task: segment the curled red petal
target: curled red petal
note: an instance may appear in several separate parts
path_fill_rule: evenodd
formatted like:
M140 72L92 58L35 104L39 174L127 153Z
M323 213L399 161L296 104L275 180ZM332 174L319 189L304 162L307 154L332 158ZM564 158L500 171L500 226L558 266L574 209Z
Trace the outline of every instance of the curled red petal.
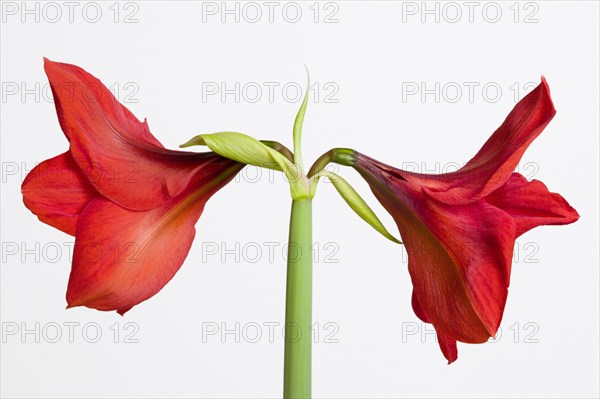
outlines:
M96 78L77 66L49 61L45 59L45 70L49 79L61 128L70 142L73 157L82 171L94 187L105 197L125 208L135 210L146 210L163 205L185 190L191 180L199 169L199 165L219 156L211 153L202 154L164 149L160 143L150 132L146 122L140 122L127 108L120 104L110 91Z
M186 191L163 206L145 211L134 211L126 209L104 198L95 198L85 209L79 218L71 272L67 293L69 307L84 306L101 310L115 310L122 314L141 302L155 295L177 272L187 255L195 235L195 224L200 216L209 197L229 181L241 169L241 165L228 160L205 166L205 173Z
M39 220L52 226L70 235L75 235L78 217L88 203L98 194L78 168L70 153L67 152L45 161L36 166L26 177L21 187L24 203L29 210L38 216Z
M529 181L523 176L518 173L513 173L508 181L501 187L486 197L486 201L511 215L516 223L516 233L517 237L535 227L542 225L562 225L572 223L578 220L579 216L576 210L559 194L550 192L544 184L537 180Z
M425 191L437 200L451 204L457 204L480 199L502 186L510 177L527 148L532 142L544 129L552 119L556 112L550 95L550 91L546 80L542 77L542 82L516 105L499 128L492 135L473 158L462 168L455 172L437 175L428 175L403 172L404 177L423 186Z

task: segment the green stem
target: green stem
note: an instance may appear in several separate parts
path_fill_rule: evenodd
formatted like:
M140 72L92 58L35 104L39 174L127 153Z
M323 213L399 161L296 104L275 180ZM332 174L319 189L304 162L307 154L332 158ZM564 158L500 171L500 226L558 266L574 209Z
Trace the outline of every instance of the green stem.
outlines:
M327 165L332 162L347 166L354 166L355 151L351 149L345 148L334 148L325 153L318 158L314 163L310 169L307 175L309 178L320 172L324 170Z
M311 398L311 368L312 284L312 201L308 199L292 201L288 249L288 260L286 294L285 342L284 361L284 398Z

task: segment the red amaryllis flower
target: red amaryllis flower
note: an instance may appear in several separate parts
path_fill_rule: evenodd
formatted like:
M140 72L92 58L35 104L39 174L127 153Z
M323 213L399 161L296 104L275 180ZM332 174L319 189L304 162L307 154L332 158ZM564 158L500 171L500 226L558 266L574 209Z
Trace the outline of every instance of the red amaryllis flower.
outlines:
M515 106L504 122L470 161L458 171L439 175L430 175L406 172L384 164L359 153L355 154L353 165L366 180L377 198L393 217L398 226L409 257L408 266L413 285L412 305L417 317L435 327L442 352L451 364L457 357L456 342L483 343L496 333L500 323L507 298L514 242L517 237L536 226L567 224L576 221L580 217L561 195L549 192L544 184L536 180L529 182L521 175L513 172L527 147L541 132L554 116L555 112L546 81L542 77L542 83Z
M67 295L68 307L85 306L101 310L116 310L122 314L155 294L174 276L186 257L195 235L195 225L208 199L233 178L243 165L212 153L197 153L166 150L150 132L146 121L140 122L127 108L120 104L100 81L77 66L53 62L45 59L45 70L50 82L60 125L70 144L70 151L39 164L27 177L21 187L25 205L42 221L76 237Z

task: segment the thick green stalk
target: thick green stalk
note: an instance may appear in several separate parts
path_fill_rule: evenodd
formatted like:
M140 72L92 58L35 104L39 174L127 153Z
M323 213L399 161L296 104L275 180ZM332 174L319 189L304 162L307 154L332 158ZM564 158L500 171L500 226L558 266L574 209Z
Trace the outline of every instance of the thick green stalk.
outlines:
M312 199L303 199L292 201L289 237L286 295L285 340L284 363L284 398L311 398L311 345L312 335L311 330L312 320Z

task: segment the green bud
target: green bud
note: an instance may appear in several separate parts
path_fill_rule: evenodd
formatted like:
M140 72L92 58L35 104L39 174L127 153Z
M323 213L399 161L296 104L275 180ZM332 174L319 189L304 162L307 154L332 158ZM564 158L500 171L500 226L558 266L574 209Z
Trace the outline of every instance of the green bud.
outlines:
M310 75L306 66L305 66L307 74L307 86L303 101L295 119L293 130L294 157L294 161L296 165L303 169L303 164L301 148L302 129L309 97L310 85Z
M280 171L284 173L290 185L291 194L293 199L300 199L309 198L310 192L308 178L303 175L300 168L279 152L273 149L252 137L241 133L233 132L221 132L210 134L200 134L179 147L188 147L196 145L206 145L213 151L222 156L242 163Z
M338 175L332 172L326 171L321 171L313 176L310 180L311 182L311 197L313 197L315 193L317 184L319 177L327 176L340 195L355 213L382 235L395 243L401 244L403 243L389 233L383 224L374 212L348 182Z

